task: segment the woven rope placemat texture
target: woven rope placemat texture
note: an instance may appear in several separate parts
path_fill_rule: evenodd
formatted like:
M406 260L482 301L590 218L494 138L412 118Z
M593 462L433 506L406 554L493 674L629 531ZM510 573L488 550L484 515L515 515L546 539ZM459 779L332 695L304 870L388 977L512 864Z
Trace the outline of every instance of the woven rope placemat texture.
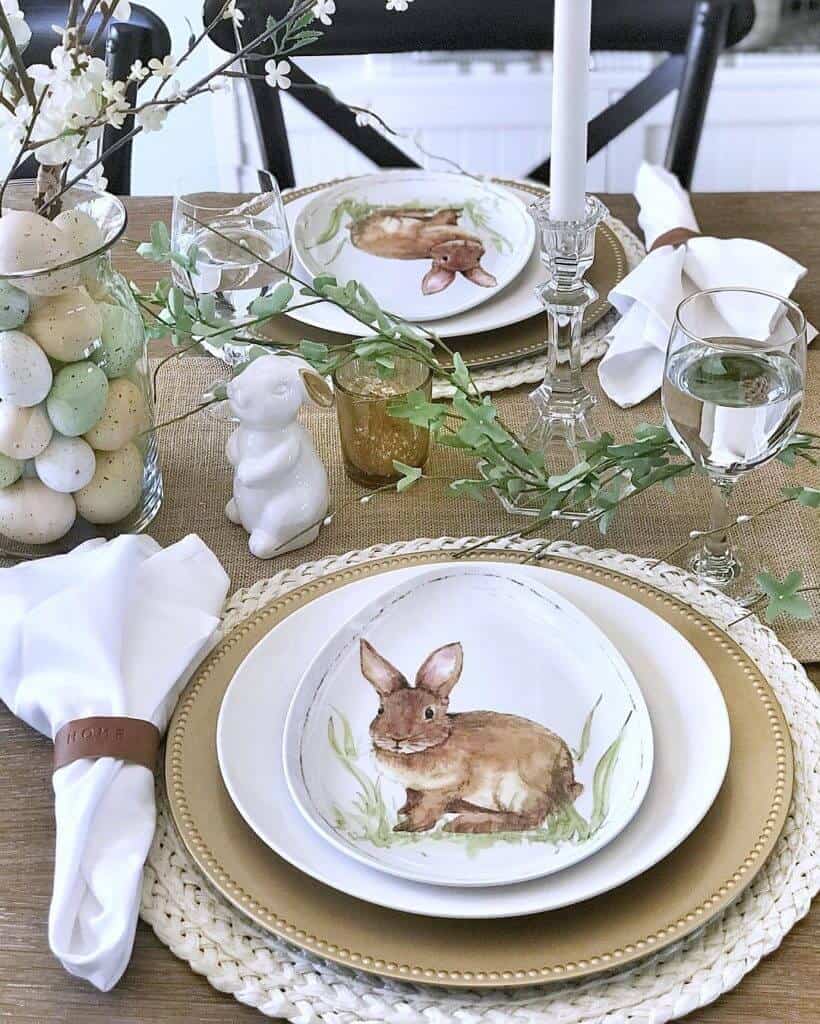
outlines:
M756 617L749 617L730 629L731 635L757 663L780 701L792 735L795 766L794 795L785 827L774 851L753 883L724 913L691 937L630 969L579 983L540 988L475 992L425 988L363 975L304 953L255 926L209 888L177 836L160 783L157 830L145 871L141 915L163 943L217 988L266 1015L304 1024L318 1020L326 1024L496 1024L510 1020L540 1024L659 1024L682 1017L737 985L807 911L820 886L820 867L816 855L820 814L820 737L817 730L820 696L795 658ZM274 598L310 580L348 566L394 554L457 549L475 538L439 538L380 545L295 566L237 592L228 603L222 625L223 635ZM743 608L682 570L611 550L593 550L562 542L550 548L554 554L590 562L634 576L683 600L724 628L743 614ZM531 543L518 541L497 546L530 551Z

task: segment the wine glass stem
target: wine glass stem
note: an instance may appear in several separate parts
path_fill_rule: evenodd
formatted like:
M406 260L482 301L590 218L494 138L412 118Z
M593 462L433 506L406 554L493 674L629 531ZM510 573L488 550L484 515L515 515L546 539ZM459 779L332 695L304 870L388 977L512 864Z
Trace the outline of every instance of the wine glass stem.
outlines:
M730 512L730 501L735 481L727 477L716 477L712 479L711 504L711 521L709 534L705 537L700 551L696 558L695 566L699 575L709 582L718 585L726 585L738 576L740 569L729 535L729 529L734 520Z

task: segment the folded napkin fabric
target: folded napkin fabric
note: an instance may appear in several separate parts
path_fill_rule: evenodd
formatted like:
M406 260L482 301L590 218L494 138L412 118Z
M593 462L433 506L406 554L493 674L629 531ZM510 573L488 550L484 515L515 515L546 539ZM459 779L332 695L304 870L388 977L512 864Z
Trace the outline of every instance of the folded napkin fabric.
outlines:
M0 571L0 696L14 714L51 739L69 721L95 716L121 716L149 720L163 733L181 689L212 640L228 588L228 578L215 556L198 537L190 536L163 550L149 537L128 535L109 541L91 541L66 555L28 562ZM56 835L54 882L49 918L49 943L66 970L107 991L119 980L130 958L138 915L143 867L155 829L154 777L147 768L111 757L77 759L54 772Z
M677 307L683 299L699 290L726 287L757 289L788 297L807 268L768 245L749 239L720 239L697 234L681 244L652 246L677 227L696 233L700 231L688 195L672 174L659 166L643 163L637 175L635 196L640 206L639 223L644 232L648 253L641 263L610 292L609 301L622 315L608 337L609 347L599 365L599 380L605 393L620 406L627 407L643 401L661 386L667 346ZM720 321L703 327L713 334L754 338L761 326L760 307L726 296L717 310ZM809 341L818 333L810 327Z

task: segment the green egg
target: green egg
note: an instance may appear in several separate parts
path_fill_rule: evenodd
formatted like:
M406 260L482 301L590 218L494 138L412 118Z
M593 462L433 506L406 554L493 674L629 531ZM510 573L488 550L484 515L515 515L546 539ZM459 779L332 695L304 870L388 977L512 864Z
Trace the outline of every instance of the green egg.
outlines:
M106 404L108 381L103 371L89 360L65 365L55 376L51 390L46 400L47 412L54 427L61 435L73 437L81 435L92 428L101 418Z
M104 372L109 379L120 377L126 374L142 353L144 337L142 323L134 313L121 307L101 302L98 308L102 317L101 345L93 353L91 358Z
M17 481L22 476L23 466L21 462L0 453L0 489L4 489Z
M0 280L0 330L11 330L19 328L26 320L30 311L30 301L28 295L23 291L11 285L8 281Z

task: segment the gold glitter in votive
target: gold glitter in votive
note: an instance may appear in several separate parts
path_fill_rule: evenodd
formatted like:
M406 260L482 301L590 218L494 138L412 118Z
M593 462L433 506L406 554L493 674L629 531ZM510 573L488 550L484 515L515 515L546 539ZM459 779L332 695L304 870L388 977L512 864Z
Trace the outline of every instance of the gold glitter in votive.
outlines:
M395 357L395 374L386 378L379 377L373 365L361 360L354 360L337 370L334 376L340 438L345 469L350 478L361 485L374 488L397 481L400 477L393 467L394 460L415 467L423 467L429 455L430 445L430 429L416 426L407 420L391 416L388 409L393 400L418 390L428 402L432 397L432 375L428 368L410 360Z

